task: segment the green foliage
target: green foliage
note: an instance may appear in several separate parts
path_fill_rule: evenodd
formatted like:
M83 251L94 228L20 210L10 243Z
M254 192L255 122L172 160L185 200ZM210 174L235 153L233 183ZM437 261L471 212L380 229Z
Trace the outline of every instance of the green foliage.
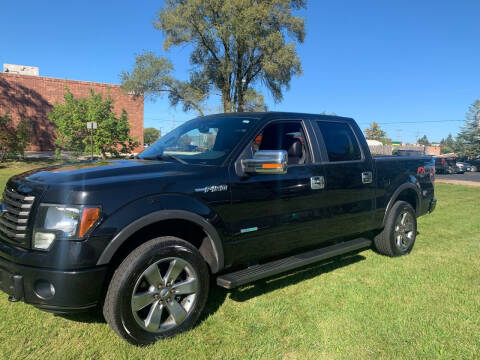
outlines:
M457 137L457 140L455 144L455 148L456 152L463 156L471 159L480 157L480 99L478 99L470 106L468 111L466 115L466 119L465 123Z
M134 68L131 72L123 71L121 75L123 89L133 94L137 97L143 95L152 100L156 97L166 93L172 106L182 103L183 111L195 110L201 115L203 115L203 105L208 96L208 87L206 83L203 79L193 78L189 81L179 81L173 78L170 73L173 69L173 66L167 58L155 57L154 53L148 52L136 57L136 63Z
M372 122L369 128L365 129L365 135L367 139L372 140L376 140L381 142L384 144L391 144L391 139L387 137L387 135L385 131L381 129L378 123L374 122Z
M263 95L252 88L248 88L245 93L245 104L243 108L244 111L249 112L263 112L268 110L268 108L264 101L264 99Z
M150 145L160 138L160 130L157 129L152 127L147 127L149 128L144 128L144 144L146 144Z
M190 61L193 67L188 81L176 81L171 74L174 66L166 59L147 53L137 56L135 68L130 72L122 72L122 85L124 89L138 95L157 96L167 92L172 106L182 102L184 110L195 109L201 114L203 105L207 98L214 94L220 94L224 112L257 110L265 108L262 97L253 90L256 85L264 85L271 93L276 103L282 100L284 90L288 89L292 77L300 75L302 71L299 57L296 52L296 43L304 42L305 34L304 19L293 15L291 11L305 8L306 0L273 0L269 1L247 0L167 0L163 9L159 11L154 26L164 33L164 49L168 50L173 46L190 45L193 49L190 55Z
M455 141L451 133L450 132L446 139L442 138L440 142L441 149L441 153L444 154L451 153L455 151Z
M23 156L25 148L28 146L30 133L29 128L25 120L22 120L15 126L11 117L8 113L0 117L0 162L3 162L7 157L12 156L19 155Z
M93 130L94 150L95 153L101 153L102 157L106 157L107 153L117 156L121 153L130 153L139 143L129 136L130 127L127 114L124 109L118 118L113 111L114 100L108 97L104 100L101 94L97 94L92 90L90 90L90 97L82 98L75 98L68 88L65 91L64 99L65 104L55 103L54 107L49 116L50 120L55 124L57 136L55 142L56 146L61 150L73 151L78 154L90 151L90 130L86 128L87 122L97 122L98 129Z
M428 139L426 135L424 135L424 136L417 140L417 143L421 145L428 146L432 145L431 144Z

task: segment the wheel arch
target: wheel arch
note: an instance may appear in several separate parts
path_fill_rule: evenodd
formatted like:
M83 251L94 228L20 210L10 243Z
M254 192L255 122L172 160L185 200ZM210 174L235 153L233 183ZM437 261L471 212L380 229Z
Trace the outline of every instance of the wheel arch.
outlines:
M193 231L202 231L206 235L194 245L198 248L203 258L209 266L212 273L218 273L224 266L224 259L223 248L221 239L213 225L200 215L182 210L162 210L153 212L134 221L125 227L110 241L97 262L97 265L103 265L110 264L123 250L127 250L133 246L137 246L144 242L134 236L150 229L158 228L162 225L180 225L184 230L188 231L185 227L191 226ZM173 233L166 232L158 234L161 236L165 235L178 236L178 231Z
M384 226L388 214L395 203L400 200L410 203L414 209L417 216L419 212L421 202L421 198L420 191L416 185L412 183L405 183L398 187L392 195L387 205L383 219L382 225Z

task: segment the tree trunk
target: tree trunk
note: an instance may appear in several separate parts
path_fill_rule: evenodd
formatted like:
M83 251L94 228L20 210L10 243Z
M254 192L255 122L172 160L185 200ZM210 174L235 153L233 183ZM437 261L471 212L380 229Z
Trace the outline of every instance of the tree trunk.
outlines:
M223 90L222 95L222 99L223 109L224 113L230 113L231 111L231 103L230 94L229 90Z
M245 112L245 94L247 90L249 85L249 81L248 80L244 80L246 81L241 82L238 92L237 106L238 112Z

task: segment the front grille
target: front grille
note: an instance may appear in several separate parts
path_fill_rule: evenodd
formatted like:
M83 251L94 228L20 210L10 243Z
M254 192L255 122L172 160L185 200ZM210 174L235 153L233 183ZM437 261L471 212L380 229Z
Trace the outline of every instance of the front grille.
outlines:
M27 226L29 215L35 199L35 196L26 196L18 193L12 190L5 189L3 196L4 211L0 214L0 231L8 238L17 243L24 243L26 236Z

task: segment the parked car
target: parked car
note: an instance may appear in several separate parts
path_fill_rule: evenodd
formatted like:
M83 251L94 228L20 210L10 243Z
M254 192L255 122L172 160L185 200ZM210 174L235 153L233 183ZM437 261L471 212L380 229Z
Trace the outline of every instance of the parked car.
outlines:
M467 162L472 165L471 171L480 171L480 158L476 159L472 159Z
M0 288L9 295L9 301L22 301L49 312L66 313L102 307L105 318L113 330L130 344L145 345L190 329L199 318L206 304L211 279L219 286L229 289L321 260L373 247L381 254L393 257L406 255L412 251L417 236L417 218L434 210L436 205L434 194L435 163L431 157L421 156L372 158L361 130L351 118L292 113L233 113L196 118L180 126L150 146L134 159L88 162L33 170L9 179L5 188L0 219ZM28 320L19 317L12 326Z
M466 170L463 170L459 167L458 167L455 159L442 157L436 157L435 160L435 165L436 173L439 174L457 174L462 173Z
M466 162L458 162L457 160L456 165L462 173L463 172L469 172L473 171L472 169L472 165Z

